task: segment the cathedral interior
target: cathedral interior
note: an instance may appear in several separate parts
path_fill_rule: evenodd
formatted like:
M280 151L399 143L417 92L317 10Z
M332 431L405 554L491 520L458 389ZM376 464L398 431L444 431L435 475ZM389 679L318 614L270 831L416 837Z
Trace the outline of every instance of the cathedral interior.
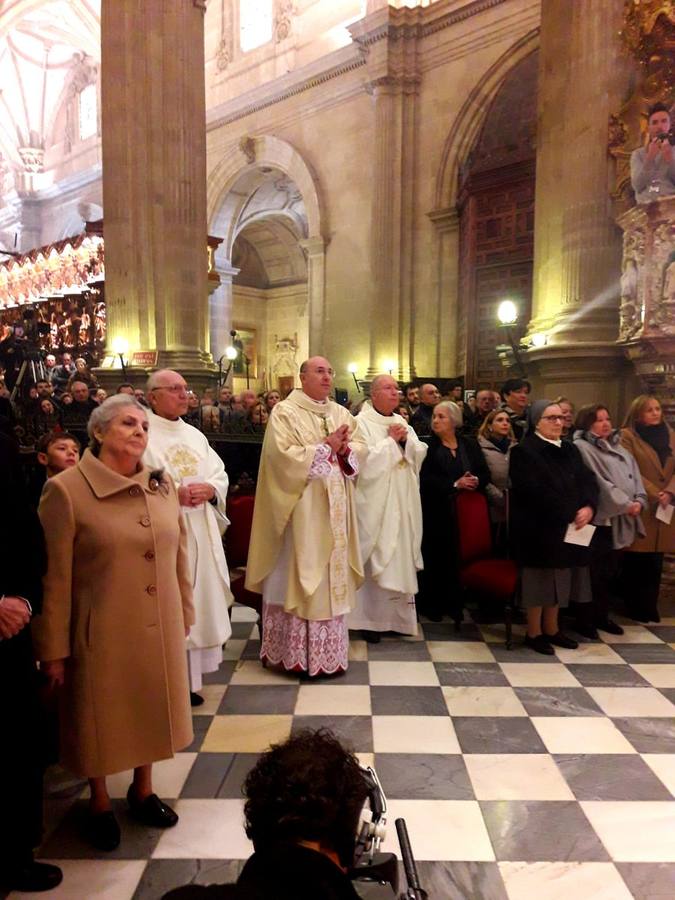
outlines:
M44 353L74 349L68 324L76 319L99 383L110 390L123 380L142 387L153 367L177 369L198 390L221 383L225 368L234 392L297 387L301 361L318 353L332 362L336 386L357 402L377 373L388 372L401 381L460 382L466 390L498 389L506 377L528 377L534 397L568 396L578 405L602 401L619 421L636 395L656 392L669 419L675 415L675 195L637 205L631 184L630 153L644 144L650 105L675 103L675 5L670 0L52 0L0 0L0 326L40 322L34 337ZM468 623L459 639L427 622L418 639L373 645L352 641L349 675L338 684L309 686L259 667L256 617L236 607L225 663L205 687L206 703L195 712L195 744L157 768L161 792L178 803L181 826L161 836L127 826L120 849L103 857L82 847L75 834L84 785L63 773L49 786L47 839L40 854L64 867L64 883L46 896L68 900L151 900L184 882L232 881L251 850L241 825L241 780L260 752L301 725L329 724L367 761L374 762L392 803L390 849L396 849L393 818L404 815L429 897L516 900L564 897L653 900L675 896L675 616L657 627L626 626L626 636L541 664L520 650L506 651L501 628Z

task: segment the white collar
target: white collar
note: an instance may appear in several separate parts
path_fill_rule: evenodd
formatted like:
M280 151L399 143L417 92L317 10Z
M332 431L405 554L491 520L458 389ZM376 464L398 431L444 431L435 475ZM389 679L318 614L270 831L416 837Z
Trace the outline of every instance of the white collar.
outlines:
M556 446L560 447L562 443L561 439L556 440L548 439L544 437L537 431L535 431L535 435L543 441L547 442Z

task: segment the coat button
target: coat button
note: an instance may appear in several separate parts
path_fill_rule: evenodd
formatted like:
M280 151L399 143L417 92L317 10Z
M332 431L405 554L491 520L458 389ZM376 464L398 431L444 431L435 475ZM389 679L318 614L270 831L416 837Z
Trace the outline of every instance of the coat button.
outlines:
M151 523L150 517L148 516L143 516L140 520L140 524L145 527L149 527Z
M155 554L153 551L149 550L144 554L146 560L150 561L154 559L155 558Z
M156 586L152 584L146 587L146 591L149 595L154 596L156 593Z
M129 489L129 494L134 497L139 496L142 492L141 488L138 486L134 486Z

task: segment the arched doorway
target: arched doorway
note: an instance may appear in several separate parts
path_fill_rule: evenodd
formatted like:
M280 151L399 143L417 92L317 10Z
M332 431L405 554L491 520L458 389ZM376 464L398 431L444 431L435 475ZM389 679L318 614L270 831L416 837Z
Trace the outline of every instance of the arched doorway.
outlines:
M211 349L216 360L229 340L229 329L235 328L248 348L250 385L254 390L274 387L285 392L296 382L299 365L322 341L325 243L319 230L322 218L315 178L304 161L290 145L275 138L261 137L246 140L221 161L209 178L209 195L217 197L211 204L209 232L224 239L215 254L215 265L221 277L221 287L211 298ZM245 374L240 367L235 373L235 389L245 386Z
M514 329L514 339L523 335L530 318L534 245L534 214L538 51L520 61L506 77L491 105L478 138L460 170L458 204L460 227L460 248L458 345L460 369L464 371L467 386L479 388L497 386L505 376L495 348L505 340L499 333L496 312L503 299L513 299L518 309L518 322Z

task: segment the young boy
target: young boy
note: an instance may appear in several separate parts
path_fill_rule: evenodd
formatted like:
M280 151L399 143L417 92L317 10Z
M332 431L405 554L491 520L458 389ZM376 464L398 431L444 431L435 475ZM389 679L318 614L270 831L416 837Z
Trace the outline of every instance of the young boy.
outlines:
M41 437L37 445L37 461L46 468L46 477L50 478L75 465L79 462L81 445L78 439L73 435L67 432L49 432Z

